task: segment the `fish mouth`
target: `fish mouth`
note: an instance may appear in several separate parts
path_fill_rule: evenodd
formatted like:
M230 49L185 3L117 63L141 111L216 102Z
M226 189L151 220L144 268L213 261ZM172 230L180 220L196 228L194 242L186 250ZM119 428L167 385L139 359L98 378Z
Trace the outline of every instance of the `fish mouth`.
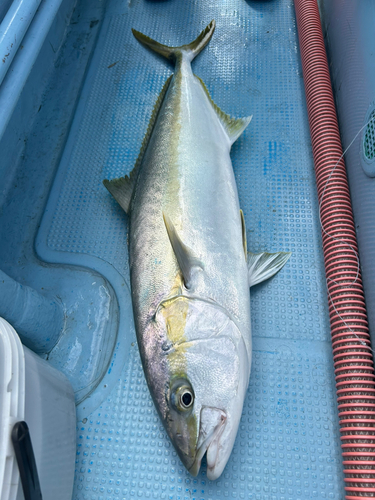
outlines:
M213 470L215 467L218 455L220 438L223 432L226 423L227 417L225 412L219 409L211 407L205 407L201 409L200 430L198 441L198 447L193 465L190 467L189 471L191 475L196 476L200 469L202 459L207 451L206 457L208 470Z

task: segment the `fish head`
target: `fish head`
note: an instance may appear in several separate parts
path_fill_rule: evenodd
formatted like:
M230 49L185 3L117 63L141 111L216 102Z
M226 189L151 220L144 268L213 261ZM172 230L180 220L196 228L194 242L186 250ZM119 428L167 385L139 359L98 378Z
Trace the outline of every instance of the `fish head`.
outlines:
M198 474L203 456L206 454L208 479L214 480L220 476L229 458L234 444L242 411L244 397L248 383L250 369L247 351L239 329L222 308L207 301L179 297L163 304L155 319L165 332L167 340L163 348L164 388L159 384L159 390L164 390L163 397L154 397L167 432L185 466L194 477Z

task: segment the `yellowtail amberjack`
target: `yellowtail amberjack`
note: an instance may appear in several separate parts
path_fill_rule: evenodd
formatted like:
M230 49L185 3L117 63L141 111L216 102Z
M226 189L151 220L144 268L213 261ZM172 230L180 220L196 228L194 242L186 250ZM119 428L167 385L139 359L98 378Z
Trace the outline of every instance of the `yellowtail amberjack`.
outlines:
M203 82L192 73L191 62L208 43L216 27L213 20L194 42L180 47L167 47L134 30L133 34L143 45L175 62L175 72L166 82L157 101L136 165L128 176L103 183L130 217L129 247L133 306L138 342L148 386L166 430L186 468L194 475L198 473L203 455L207 452L207 477L212 480L220 476L230 456L237 432L251 369L251 336L249 287L268 278L281 269L289 257L288 253L247 254L245 221L240 206L230 155L231 146L249 124L251 117L234 119L223 112L212 100Z

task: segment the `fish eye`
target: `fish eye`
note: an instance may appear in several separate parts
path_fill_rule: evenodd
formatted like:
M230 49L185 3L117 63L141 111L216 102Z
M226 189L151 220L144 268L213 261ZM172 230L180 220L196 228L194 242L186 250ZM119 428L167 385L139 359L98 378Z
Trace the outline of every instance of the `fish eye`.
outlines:
M181 405L182 406L185 408L189 408L192 406L194 398L192 393L191 393L189 389L185 389L183 393L180 395L180 399Z
M171 391L171 402L175 409L180 412L185 412L189 410L193 407L194 401L194 392L190 384L187 380L183 380L179 379L172 384Z

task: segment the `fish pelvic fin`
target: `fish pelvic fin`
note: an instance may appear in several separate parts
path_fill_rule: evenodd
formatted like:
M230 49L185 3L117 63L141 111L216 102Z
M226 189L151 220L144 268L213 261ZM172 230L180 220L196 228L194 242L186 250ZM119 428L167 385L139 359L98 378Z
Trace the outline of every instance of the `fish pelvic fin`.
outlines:
M170 242L177 260L179 267L183 276L186 288L190 288L194 268L204 269L203 263L196 257L192 249L183 243L169 217L164 212L163 214L164 221Z
M248 258L247 262L248 270L249 287L253 286L264 281L273 276L279 271L281 270L291 256L290 252L267 253L267 252L256 254L248 252Z
M247 247L246 228L244 216L242 209L240 209L241 224L242 232L243 250L244 248L245 259L247 259Z
M162 44L152 39L138 31L132 29L133 34L140 43L146 47L170 60L175 61L183 56L187 57L190 62L198 55L209 42L215 30L215 22L213 19L210 24L204 29L194 41L189 44L176 47L171 47Z
M215 112L229 139L231 145L236 141L246 128L249 124L252 119L252 115L247 117L241 118L234 118L222 111L220 107L214 102L207 88L202 79L195 75L200 83L210 102Z
M103 180L103 184L116 200L126 213L130 213L130 206L139 170L152 133L163 101L170 84L173 74L166 81L154 106L153 110L147 130L143 140L139 155L133 168L129 175L111 180L107 179Z

